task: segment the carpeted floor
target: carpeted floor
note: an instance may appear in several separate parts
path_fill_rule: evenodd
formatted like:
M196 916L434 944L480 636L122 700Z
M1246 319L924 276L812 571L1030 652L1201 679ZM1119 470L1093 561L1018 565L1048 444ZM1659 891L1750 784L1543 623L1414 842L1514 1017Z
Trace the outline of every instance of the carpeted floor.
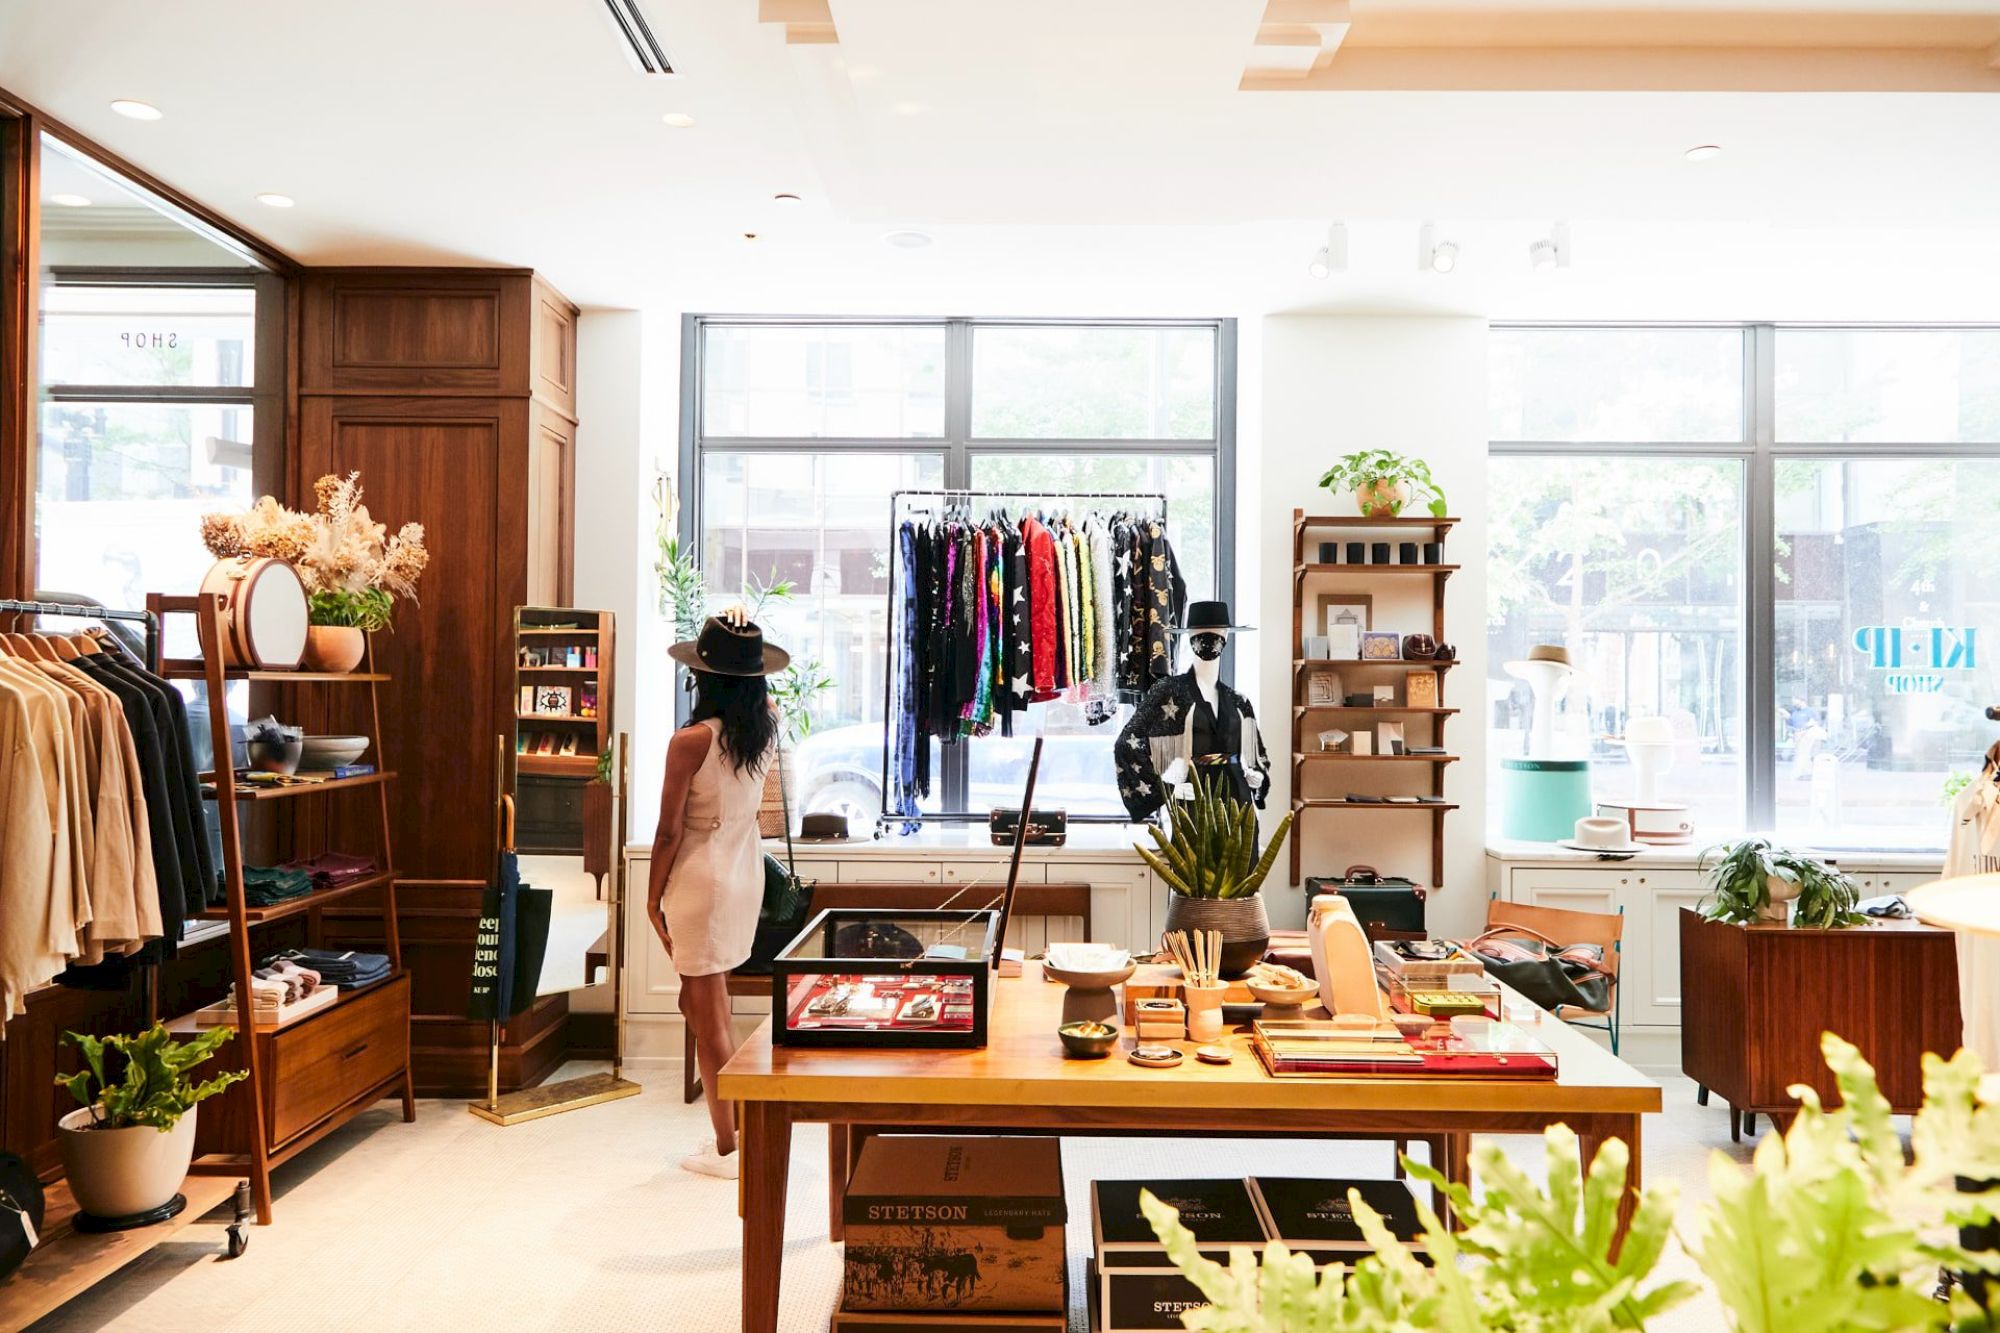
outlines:
M468 1116L461 1101L424 1101L415 1124L404 1125L385 1103L279 1171L275 1225L256 1229L242 1259L219 1261L226 1213L203 1221L34 1327L37 1333L108 1328L180 1333L274 1330L676 1330L680 1333L721 1333L738 1328L739 1251L734 1184L683 1173L674 1161L706 1132L702 1108L680 1105L678 1070L639 1071L643 1096L504 1129ZM1088 1181L1186 1168L1188 1174L1388 1174L1387 1146L1081 1138L1064 1143L1072 1217L1073 1331L1083 1333L1082 1266L1089 1247ZM797 1136L780 1327L787 1333L823 1333L837 1296L840 1249L827 1241L824 1132L809 1126ZM1645 1164L1648 1181L1678 1180L1683 1228L1707 1196L1706 1163L1712 1150L1746 1161L1751 1144L1730 1145L1723 1107L1697 1108L1691 1083L1665 1079L1665 1111L1646 1125ZM1654 1329L1705 1333L1725 1327L1718 1307L1706 1299L1657 1322ZM1524 1162L1540 1163L1538 1140L1503 1139ZM1675 1248L1662 1270L1694 1277L1692 1262Z

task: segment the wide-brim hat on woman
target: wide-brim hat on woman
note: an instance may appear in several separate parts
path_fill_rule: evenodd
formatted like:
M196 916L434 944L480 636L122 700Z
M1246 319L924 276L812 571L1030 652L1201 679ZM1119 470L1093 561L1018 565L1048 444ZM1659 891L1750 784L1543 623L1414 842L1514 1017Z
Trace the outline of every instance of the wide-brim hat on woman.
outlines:
M1182 624L1174 627L1172 632L1186 635L1225 631L1249 631L1255 627L1232 623L1228 602L1220 601L1196 601L1189 604Z
M667 651L674 660L697 671L730 676L766 676L785 669L790 660L789 652L765 643L761 628L753 622L732 623L720 617L710 616L704 622L696 639L673 644Z

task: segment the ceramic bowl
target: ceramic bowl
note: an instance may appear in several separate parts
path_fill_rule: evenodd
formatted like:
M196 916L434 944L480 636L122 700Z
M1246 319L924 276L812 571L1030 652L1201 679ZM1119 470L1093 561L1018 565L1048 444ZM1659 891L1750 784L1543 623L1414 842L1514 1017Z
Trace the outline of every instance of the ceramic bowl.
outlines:
M1058 1029L1058 1034L1068 1058L1081 1059L1093 1059L1108 1056L1115 1047L1122 1031L1116 1025L1102 1024L1107 1030L1101 1035L1090 1035L1081 1030L1085 1024L1065 1024Z
M340 736L309 736L305 738L300 766L311 771L327 770L359 761L368 751L371 739L364 735L344 735Z
M1120 967L1104 970L1080 972L1067 971L1045 962L1043 970L1045 975L1074 989L1089 990L1106 990L1129 979L1136 969L1136 963L1129 961Z
M1247 988L1256 999L1271 1007L1299 1007L1309 1003L1318 995L1316 982L1294 988L1282 988L1246 983Z

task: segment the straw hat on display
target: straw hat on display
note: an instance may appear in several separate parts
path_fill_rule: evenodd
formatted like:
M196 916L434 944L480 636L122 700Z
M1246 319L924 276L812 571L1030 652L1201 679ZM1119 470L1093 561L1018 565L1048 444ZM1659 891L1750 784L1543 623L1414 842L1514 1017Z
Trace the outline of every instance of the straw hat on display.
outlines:
M1576 670L1567 648L1560 644L1542 644L1531 647L1527 658L1506 662L1503 668L1511 675L1524 678L1529 674L1529 668L1544 665L1553 665L1571 673Z

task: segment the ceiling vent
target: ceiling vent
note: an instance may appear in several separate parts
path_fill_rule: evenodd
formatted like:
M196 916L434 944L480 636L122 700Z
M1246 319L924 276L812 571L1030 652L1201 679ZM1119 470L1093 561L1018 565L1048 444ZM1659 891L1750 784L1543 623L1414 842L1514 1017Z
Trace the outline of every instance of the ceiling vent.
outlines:
M603 0L605 8L619 39L620 48L636 69L643 74L661 76L672 75L674 71L663 49L657 40L637 0Z

